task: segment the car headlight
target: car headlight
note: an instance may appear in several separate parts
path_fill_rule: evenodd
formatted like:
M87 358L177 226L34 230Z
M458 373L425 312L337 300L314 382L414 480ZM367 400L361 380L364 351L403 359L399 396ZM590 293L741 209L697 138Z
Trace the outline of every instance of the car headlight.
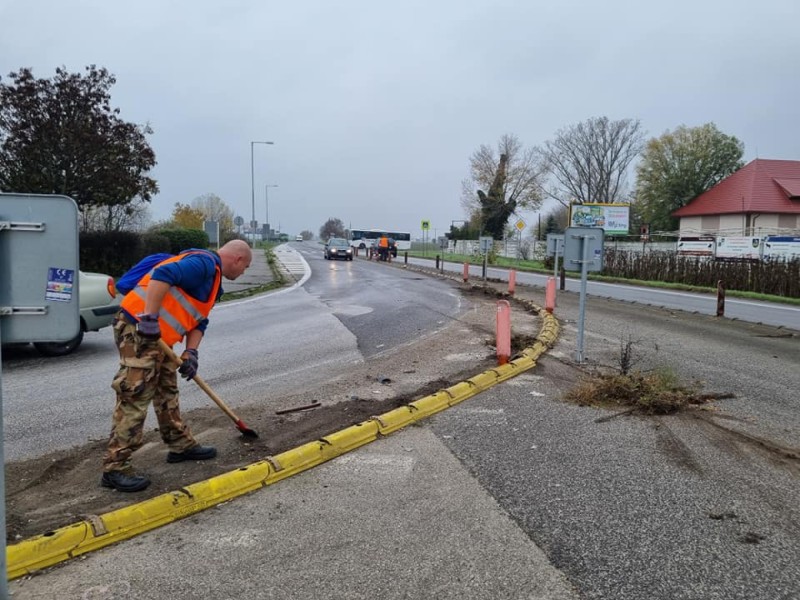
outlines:
M337 249L335 248L333 248L329 251L332 253L336 253L337 251Z
M346 253L350 254L351 252L352 254L352 248L348 248L346 251Z

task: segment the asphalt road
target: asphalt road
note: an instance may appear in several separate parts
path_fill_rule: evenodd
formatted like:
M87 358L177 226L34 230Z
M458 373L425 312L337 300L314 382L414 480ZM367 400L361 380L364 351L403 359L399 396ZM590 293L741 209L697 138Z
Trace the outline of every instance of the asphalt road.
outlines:
M94 597L100 594L160 599L201 594L210 598L511 598L800 600L800 399L800 338L794 331L593 297L587 305L585 368L575 366L577 294L559 294L556 314L562 325L560 340L536 368L413 427L254 494L13 585L19 598ZM636 369L669 369L683 381L699 380L706 392L731 392L736 396L699 409L666 416L616 415L611 409L575 406L563 397L589 368L616 365L624 342L632 341ZM333 265L327 276L336 281L361 273L386 287L395 276L411 287L419 275L377 264ZM312 285L306 296L330 308L341 302L337 291ZM521 288L518 293L542 304L542 289ZM426 308L433 323L437 302ZM284 294L303 305L303 296Z
M610 298L707 315L717 315L717 299L715 294L698 294L665 289L607 283L589 280L587 284L587 295ZM768 302L760 302L728 297L725 302L725 318L800 330L800 307L793 305ZM524 272L518 272L516 276L517 283L544 287L549 275ZM508 269L488 266L486 272L487 278L508 281ZM580 273L570 273L565 282L565 291L580 292ZM451 262L440 263L444 270L455 273L463 273L463 264ZM480 281L482 277L482 266L470 265L469 276L474 281ZM435 263L429 259L409 258L408 263L430 267Z
M717 401L706 410L695 410L662 417L621 416L607 420L613 410L576 406L560 399L581 375L573 363L576 344L577 295L560 293L556 313L565 325L558 345L535 370L433 419L432 428L465 466L587 599L800 599L800 370L800 337L772 328L596 298L587 301L586 354L590 367L618 364L621 341L635 340L636 369L670 369L682 382L701 381L705 392L734 392L735 398Z
M207 334L200 348L200 375L234 410L238 405L263 402L266 409L279 408L270 404L272 398L329 380L351 365L434 332L461 310L461 298L448 287L417 274L390 273L371 262L323 262L321 248L314 244L297 244L305 254L314 265L304 287L221 304L213 309ZM44 359L31 347L4 349L2 374L6 460L19 460L86 443L90 439L107 439L115 399L109 385L119 362L109 327L99 332L87 333L82 345L70 356ZM195 385L181 385L181 405L184 411L208 405L209 400Z

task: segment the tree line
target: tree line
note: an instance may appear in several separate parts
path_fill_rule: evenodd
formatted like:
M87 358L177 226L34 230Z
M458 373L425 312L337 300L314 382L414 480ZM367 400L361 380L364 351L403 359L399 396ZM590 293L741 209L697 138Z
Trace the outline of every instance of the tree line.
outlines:
M538 210L546 199L555 199L562 208L546 215L544 230L559 227L569 203L631 203L631 224L649 223L651 232L674 231L678 225L671 213L743 166L744 145L738 139L719 131L713 123L692 127L681 126L649 141L638 119L612 120L602 115L561 129L541 146L525 147L516 135L504 134L495 146L481 145L469 159L469 175L462 183L462 203L467 216L461 228L451 227L450 237L461 238L491 235L499 240L507 231L510 217L520 209ZM105 69L90 64L82 73L70 73L61 66L51 79L36 78L28 67L9 74L7 82L0 79L0 191L69 195L79 206L81 231L143 230L149 222L148 206L159 187L150 174L157 160L147 138L154 133L149 124L139 125L124 121L111 103L111 90L117 79ZM176 202L170 222L161 225L201 228L203 220L218 220L223 241L236 236L232 212L222 199L210 192L186 203ZM319 229L321 238L345 234L341 220L332 218ZM630 186L626 178L636 160L634 184Z
M155 153L146 138L154 133L149 124L140 125L124 121L120 116L120 110L111 106L111 90L117 79L104 68L89 64L82 73L70 73L63 67L57 68L52 78L36 78L29 67L10 73L6 81L0 80L0 191L67 195L75 200L79 210L80 232L142 231L148 229L167 229L171 227L203 229L203 221L219 221L222 242L236 237L232 210L213 192L199 196L186 203L176 202L170 219L150 227L149 204L160 189L150 173L157 163Z
M469 175L462 183L462 202L467 218L461 227L451 227L450 238L473 239L479 235L490 235L500 240L508 232L509 217L519 209L538 210L546 199L555 199L561 206L546 215L546 226L539 227L538 236L564 227L568 217L568 206L573 203L627 203L631 205L631 226L647 223L653 233L674 231L679 223L670 214L724 179L743 166L744 144L735 137L721 132L712 122L696 127L681 126L658 137L647 140L640 121L631 119L612 120L607 117L594 117L557 131L554 138L542 146L524 147L516 135L504 134L494 147L482 144L469 158ZM634 186L628 185L627 176L636 158Z

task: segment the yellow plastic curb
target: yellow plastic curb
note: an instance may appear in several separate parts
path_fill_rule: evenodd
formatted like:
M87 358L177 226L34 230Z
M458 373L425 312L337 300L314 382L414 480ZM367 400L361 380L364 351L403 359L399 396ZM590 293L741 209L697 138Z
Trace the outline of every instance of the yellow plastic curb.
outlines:
M7 579L12 580L170 523L309 469L373 441L382 435L387 435L408 425L463 401L535 366L537 359L557 340L558 323L554 316L529 303L543 318L543 326L535 344L522 352L522 356L505 365L490 369L467 380L388 412L269 458L159 496L7 546Z

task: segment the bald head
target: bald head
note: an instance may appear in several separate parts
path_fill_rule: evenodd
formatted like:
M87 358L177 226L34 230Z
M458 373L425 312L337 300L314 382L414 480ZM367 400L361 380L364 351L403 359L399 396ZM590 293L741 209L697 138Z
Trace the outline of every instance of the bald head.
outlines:
M242 240L236 239L228 242L221 247L218 252L222 265L221 269L224 277L230 280L235 280L250 266L252 258L252 252L248 244Z

